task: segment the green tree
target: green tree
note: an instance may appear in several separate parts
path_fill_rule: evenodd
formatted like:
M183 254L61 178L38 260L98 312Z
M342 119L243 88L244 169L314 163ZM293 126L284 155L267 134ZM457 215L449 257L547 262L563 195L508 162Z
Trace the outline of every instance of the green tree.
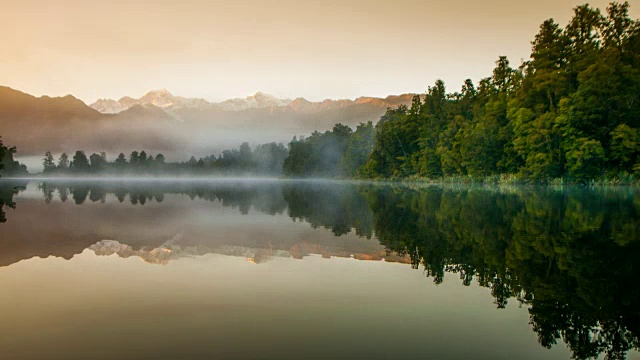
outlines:
M57 168L59 171L66 172L69 168L70 164L68 155L66 153L62 153L59 158L58 161Z
M70 165L70 168L72 168L74 172L83 173L90 172L91 168L89 161L84 151L77 150L74 155L73 159Z
M120 168L124 168L128 163L128 162L124 153L120 153L114 162L117 167Z
M575 181L583 182L603 175L603 167L606 160L605 153L603 148L599 141L593 139L583 138L577 138L572 144L567 153L567 167L568 173Z
M139 154L136 164L140 167L143 168L147 166L148 164L148 158L147 154L143 149Z
M100 154L94 153L89 157L90 166L92 171L97 173L102 171L105 170L105 165L106 167L107 162L104 156Z
M343 174L352 177L357 175L361 175L362 170L360 169L366 162L370 153L373 150L375 137L375 128L370 120L367 124L361 123L357 126L352 136L350 137L344 157L343 163L344 169Z
M3 143L1 136L0 138L0 175L1 177L1 173L4 167L4 158L9 154L10 150L10 149L6 147ZM4 220L4 217L1 217L0 220ZM0 209L1 211L1 207Z
M367 162L361 172L368 177L376 178L380 177L387 178L407 176L413 174L413 169L410 163L410 157L418 148L416 141L419 133L417 124L405 121L409 110L405 105L401 105L394 109L390 107L376 125L376 135L373 150L369 157ZM419 98L414 98L414 113L417 111Z
M44 158L43 159L43 173L50 173L55 171L56 169L56 165L53 157L50 151L47 151Z
M625 124L620 124L611 133L610 159L618 165L618 170L623 171L632 171L634 165L640 161L640 130L632 128Z
M154 160L154 162L161 165L165 164L165 158L163 154L157 154Z
M129 164L133 167L134 167L138 166L139 162L139 155L138 151L132 151L129 158Z
M15 160L13 156L17 151L15 146L10 147L4 146L0 137L0 176L16 177L28 175L27 167Z
M289 154L283 163L283 170L285 175L297 177L308 177L313 176L327 178L341 176L343 175L344 167L343 163L353 131L351 128L342 124L336 124L331 131L327 131L323 133L317 132L312 133L310 137L297 139L295 137L289 145Z

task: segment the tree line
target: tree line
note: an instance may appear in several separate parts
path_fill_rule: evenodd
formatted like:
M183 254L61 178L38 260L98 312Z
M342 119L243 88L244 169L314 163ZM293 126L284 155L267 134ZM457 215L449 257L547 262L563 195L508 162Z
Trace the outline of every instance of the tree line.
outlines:
M218 156L212 155L196 159L193 155L188 161L178 162L167 162L163 154L149 154L145 151L132 151L128 157L122 152L113 161L109 161L105 153L94 153L88 156L80 149L70 158L66 153L62 153L56 161L52 153L47 151L43 160L43 174L48 175L85 175L89 174L144 175L167 174L171 175L244 174L275 175L280 174L284 160L287 155L287 150L283 144L270 143L258 145L253 150L246 141L237 149L225 150Z
M285 162L285 174L300 176L324 174L370 178L398 178L417 177L437 179L445 177L481 177L507 175L526 181L544 183L559 179L575 182L583 182L608 176L640 174L640 21L629 18L629 3L611 3L604 13L585 4L575 8L573 17L563 29L552 18L544 22L533 41L530 59L514 69L506 57L500 57L492 74L476 84L466 79L459 92L447 92L444 81L439 80L422 96L415 96L411 105L389 109L376 125L374 138L350 131L337 124L332 132L315 133L309 138L291 142L289 158ZM362 154L367 154L364 164Z

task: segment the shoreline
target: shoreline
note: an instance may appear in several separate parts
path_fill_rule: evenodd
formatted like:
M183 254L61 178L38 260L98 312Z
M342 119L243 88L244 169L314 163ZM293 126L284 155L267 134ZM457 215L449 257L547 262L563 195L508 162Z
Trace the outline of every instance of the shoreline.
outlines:
M298 178L276 177L245 177L195 176L191 177L183 176L174 177L154 176L94 176L52 177L29 176L27 177L0 177L0 182L126 182L145 183L149 182L170 183L204 183L211 182L222 183L227 182L250 183L264 182L279 183L344 183L382 185L445 186L498 187L547 188L556 188L569 187L573 188L618 187L636 188L640 186L640 181L634 179L630 182L620 180L615 178L595 180L587 182L571 182L560 179L544 183L527 182L514 177L503 177L493 176L482 178L462 177L434 179L424 178L384 179L338 178Z

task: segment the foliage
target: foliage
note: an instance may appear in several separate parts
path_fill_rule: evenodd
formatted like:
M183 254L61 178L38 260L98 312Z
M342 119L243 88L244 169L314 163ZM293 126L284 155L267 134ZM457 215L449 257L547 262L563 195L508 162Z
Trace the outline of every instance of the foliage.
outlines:
M283 164L283 173L288 176L295 177L337 177L355 173L354 165L361 161L363 150L356 147L361 146L366 149L371 134L367 135L367 126L363 124L359 127L360 131L356 134L357 138L353 140L354 132L350 127L340 124L336 124L331 131L321 133L317 131L307 138L301 137L300 139L294 138L289 145L289 154Z
M120 153L114 161L109 161L105 153L94 153L88 156L81 150L76 151L71 161L66 153L61 154L56 166L52 154L47 152L43 161L45 174L62 176L69 175L99 175L103 174L114 175L206 175L214 174L237 175L247 174L272 176L281 174L282 165L288 153L283 144L270 143L259 145L252 149L249 144L245 142L237 149L225 150L218 156L212 155L197 159L193 156L187 162L167 162L163 154L152 155L144 151L132 151L128 158L124 153Z
M562 192L551 188L510 188L419 186L409 188L402 186L320 184L316 186L285 186L282 191L292 219L306 221L314 227L325 227L338 236L353 232L364 237L375 237L392 254L404 255L415 268L419 268L436 283L458 279L465 287L475 283L489 289L496 308L503 309L512 302L528 307L531 325L542 346L549 348L562 341L567 345L576 359L594 358L601 354L611 359L623 359L627 351L640 348L639 307L640 293L636 285L640 267L636 260L640 252L640 208L634 192L602 189L570 189Z
M27 175L29 174L25 165L20 163L14 159L14 155L16 152L16 147L9 147L3 144L1 136L0 139L0 176L13 177L17 177Z
M640 122L640 21L628 18L629 3L611 3L606 15L586 5L575 8L573 17L564 29L551 19L544 22L532 43L531 59L517 69L512 69L506 57L500 57L491 76L481 80L477 89L469 79L458 93L446 94L442 80L429 88L423 100L416 95L411 108L403 107L388 110L376 126L376 139L374 148L360 174L373 178L404 178L414 176L437 178L454 175L480 177L502 174L511 174L530 182L547 183L557 178L568 177L573 181L584 182L601 177L611 171L637 173L640 169L638 161Z

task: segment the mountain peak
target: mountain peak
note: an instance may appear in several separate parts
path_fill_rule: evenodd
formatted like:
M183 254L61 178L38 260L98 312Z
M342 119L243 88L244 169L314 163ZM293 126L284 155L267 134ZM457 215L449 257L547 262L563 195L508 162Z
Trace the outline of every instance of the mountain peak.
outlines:
M254 99L259 101L263 101L265 100L269 101L274 100L282 100L270 94L264 92L258 91L251 95L246 98L248 100Z
M218 104L223 110L230 111L239 111L249 109L270 108L284 106L288 106L292 101L288 99L280 99L272 95L259 91L252 95L242 98L237 98L226 100Z
M178 103L177 99L166 89L162 88L163 89L149 91L145 95L140 98L139 103L146 104L152 104L161 108L170 108Z
M286 108L295 112L308 113L330 110L335 110L350 107L355 105L383 109L401 104L410 104L412 94L402 94L385 98L369 97L360 97L354 100L346 99L328 99L318 102L309 101L303 98L289 99L282 99L262 91L258 91L246 97L229 99L218 103L212 103L202 99L175 96L165 88L161 88L149 91L139 99L126 96L117 101L109 99L100 99L90 106L103 113L118 113L138 104L143 105L151 104L168 112L175 116L182 109L189 109L208 110L213 109L225 111L240 111L254 109L267 109Z
M161 89L152 90L148 91L145 95L145 96L148 95L167 96L174 96L165 88L159 88Z

